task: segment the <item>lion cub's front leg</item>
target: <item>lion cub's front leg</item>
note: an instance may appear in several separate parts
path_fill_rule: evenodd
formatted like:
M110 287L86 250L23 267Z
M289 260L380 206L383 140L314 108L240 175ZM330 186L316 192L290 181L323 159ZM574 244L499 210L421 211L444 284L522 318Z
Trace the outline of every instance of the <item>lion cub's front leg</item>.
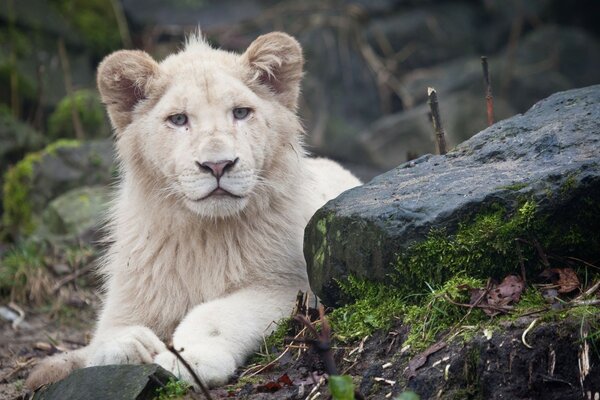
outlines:
M94 339L90 346L86 366L92 366L116 364L152 363L155 356L160 353L166 351L166 346L149 328L142 326L126 326L128 327L113 328L100 332Z
M269 333L268 328L274 326L273 321L277 321L290 313L298 288L277 289L261 288L253 288L239 291L229 296L200 305L191 310L178 327L173 336L173 345L204 382L210 386L225 384L237 367L243 364L247 356L257 350L264 335ZM173 354L167 351L158 355L154 361L185 381L194 384L193 378L183 365L181 365Z

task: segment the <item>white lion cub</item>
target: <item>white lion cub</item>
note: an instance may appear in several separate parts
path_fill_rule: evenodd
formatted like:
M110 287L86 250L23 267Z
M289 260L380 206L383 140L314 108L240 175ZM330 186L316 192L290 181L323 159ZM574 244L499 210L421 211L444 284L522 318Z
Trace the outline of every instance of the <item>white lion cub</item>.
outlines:
M303 130L296 113L303 62L301 47L293 37L277 32L258 37L242 55L211 48L201 37L190 38L184 50L158 63L143 51L118 51L108 56L98 67L98 87L115 130L117 150L122 176L109 227L111 245L100 271L105 277L105 299L93 340L83 349L44 360L27 381L30 388L62 378L76 367L123 363L157 363L192 384L192 378L163 344L171 341L204 381L212 386L222 384L258 345L269 326L290 312L297 291L309 288L302 249L303 231L309 219L319 207L342 192L361 183L355 177L331 160L307 158L302 147Z

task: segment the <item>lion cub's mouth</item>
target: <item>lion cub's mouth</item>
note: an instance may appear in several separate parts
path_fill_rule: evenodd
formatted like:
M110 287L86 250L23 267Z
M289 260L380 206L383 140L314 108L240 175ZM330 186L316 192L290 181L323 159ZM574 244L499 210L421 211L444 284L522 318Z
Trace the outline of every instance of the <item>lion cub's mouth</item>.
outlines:
M218 187L215 189L207 195L198 199L192 200L197 202L213 197L222 197L222 196L235 198L240 199L244 197L242 196L236 195L220 187Z

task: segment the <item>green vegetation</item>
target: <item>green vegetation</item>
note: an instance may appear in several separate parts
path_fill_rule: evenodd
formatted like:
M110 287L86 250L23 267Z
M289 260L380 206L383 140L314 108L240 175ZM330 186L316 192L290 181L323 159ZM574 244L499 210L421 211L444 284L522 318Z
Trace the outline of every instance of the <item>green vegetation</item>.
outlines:
M50 290L51 280L48 272L45 267L45 249L38 244L31 242L23 245L14 247L8 251L6 255L0 260L0 297L9 296L11 300L21 303L25 303L30 302L34 304L39 304L49 298Z
M46 154L54 154L59 148L74 147L79 146L80 142L68 139L61 139L49 145L43 150L29 154L22 160L7 171L4 177L3 194L3 202L4 212L2 216L2 221L3 227L14 237L30 235L35 230L36 226L33 216L33 212L30 197L30 191L34 176L34 167L42 158Z
M537 229L538 222L535 220L536 204L530 201L525 201L514 215L508 215L504 208L496 205L476 216L472 222L462 222L454 235L448 235L444 230L432 230L424 241L416 244L398 257L397 269L404 280L411 282L428 282L434 284L441 284L458 273L465 271L471 276L484 278L491 277L500 277L513 271L519 260L519 254L514 243L516 238L529 238ZM522 255L527 258L532 252L529 248L527 253Z
M383 284L360 280L354 277L350 277L345 281L338 282L344 292L355 301L345 307L337 308L329 315L329 319L337 338L344 341L359 339L377 330L389 328L395 319L400 318L405 310L406 305L396 289Z
M458 274L438 288L434 288L414 305L407 306L403 322L412 328L404 345L410 345L413 351L423 350L438 339L441 334L459 325L476 325L489 319L481 309L474 309L469 312L466 308L455 305L448 301L448 297L459 303L469 304L469 295L468 291L460 288L474 288L485 287L485 281L468 277L462 274Z
M74 107L79 116L83 130L87 138L94 137L109 137L110 130L106 120L104 110L98 94L95 90L84 89L74 92L73 96L66 96L59 102L56 108L49 118L49 125L48 134L51 139L57 139L62 137L75 138L76 134L72 118L72 110Z
M190 385L184 381L172 379L163 387L156 390L156 395L153 400L158 400L179 399L188 393L190 389Z
M328 378L328 386L333 400L355 400L354 391L354 385L351 377L347 375L333 375Z
M276 357L278 352L282 350L284 346L284 338L294 335L292 331L293 327L291 318L285 318L276 323L276 328L271 334L265 337L258 352L254 354L249 361L249 363L255 363L262 364L270 362Z
M115 15L115 13L110 0L51 0L51 4L66 18L70 25L76 29L81 35L86 44L96 56L100 57L114 50L118 49L121 45L121 40Z
M359 339L376 331L388 329L394 321L399 319L412 328L405 343L411 346L412 351L423 350L448 331L457 332L461 326L481 326L490 320L481 309L472 309L452 304L448 298L457 303L468 304L471 298L466 288L484 288L486 278L500 279L511 273L515 273L522 258L530 275L543 268L532 242L537 239L543 248L561 251L579 247L594 237L595 233L587 233L585 223L582 216L570 215L571 220L558 225L546 221L551 219L538 216L536 203L524 200L514 214L509 214L501 207L496 205L477 215L469 222L461 222L454 234L448 234L443 231L431 231L425 240L416 244L398 256L396 270L389 278L389 284L376 283L352 277L338 283L342 292L351 300L348 305L335 309L329 317L336 336L339 340L348 341ZM523 293L512 314L501 318L513 318L536 311L547 309L548 305L539 290L529 287ZM518 238L531 242L522 244L520 252L514 242ZM460 337L465 338L474 331L464 330Z

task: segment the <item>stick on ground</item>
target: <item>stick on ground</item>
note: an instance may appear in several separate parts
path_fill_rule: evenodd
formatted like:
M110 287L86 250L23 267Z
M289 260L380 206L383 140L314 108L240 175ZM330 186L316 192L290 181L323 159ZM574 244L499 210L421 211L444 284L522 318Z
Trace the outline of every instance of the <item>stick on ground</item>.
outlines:
M446 154L446 149L445 132L442 125L437 96L437 94L434 88L428 87L428 92L429 104L431 112L431 116L435 132L435 136L436 142L437 153L441 155Z
M487 117L488 126L494 125L494 111L493 98L488 66L487 57L482 55L481 59L484 78L485 90L486 101Z
M182 349L178 351L172 345L168 345L167 348L170 352L174 354L177 358L191 374L197 384L201 389L204 395L208 400L212 400L210 393L206 385L204 384L196 373L186 360L181 356L180 351L184 351Z

